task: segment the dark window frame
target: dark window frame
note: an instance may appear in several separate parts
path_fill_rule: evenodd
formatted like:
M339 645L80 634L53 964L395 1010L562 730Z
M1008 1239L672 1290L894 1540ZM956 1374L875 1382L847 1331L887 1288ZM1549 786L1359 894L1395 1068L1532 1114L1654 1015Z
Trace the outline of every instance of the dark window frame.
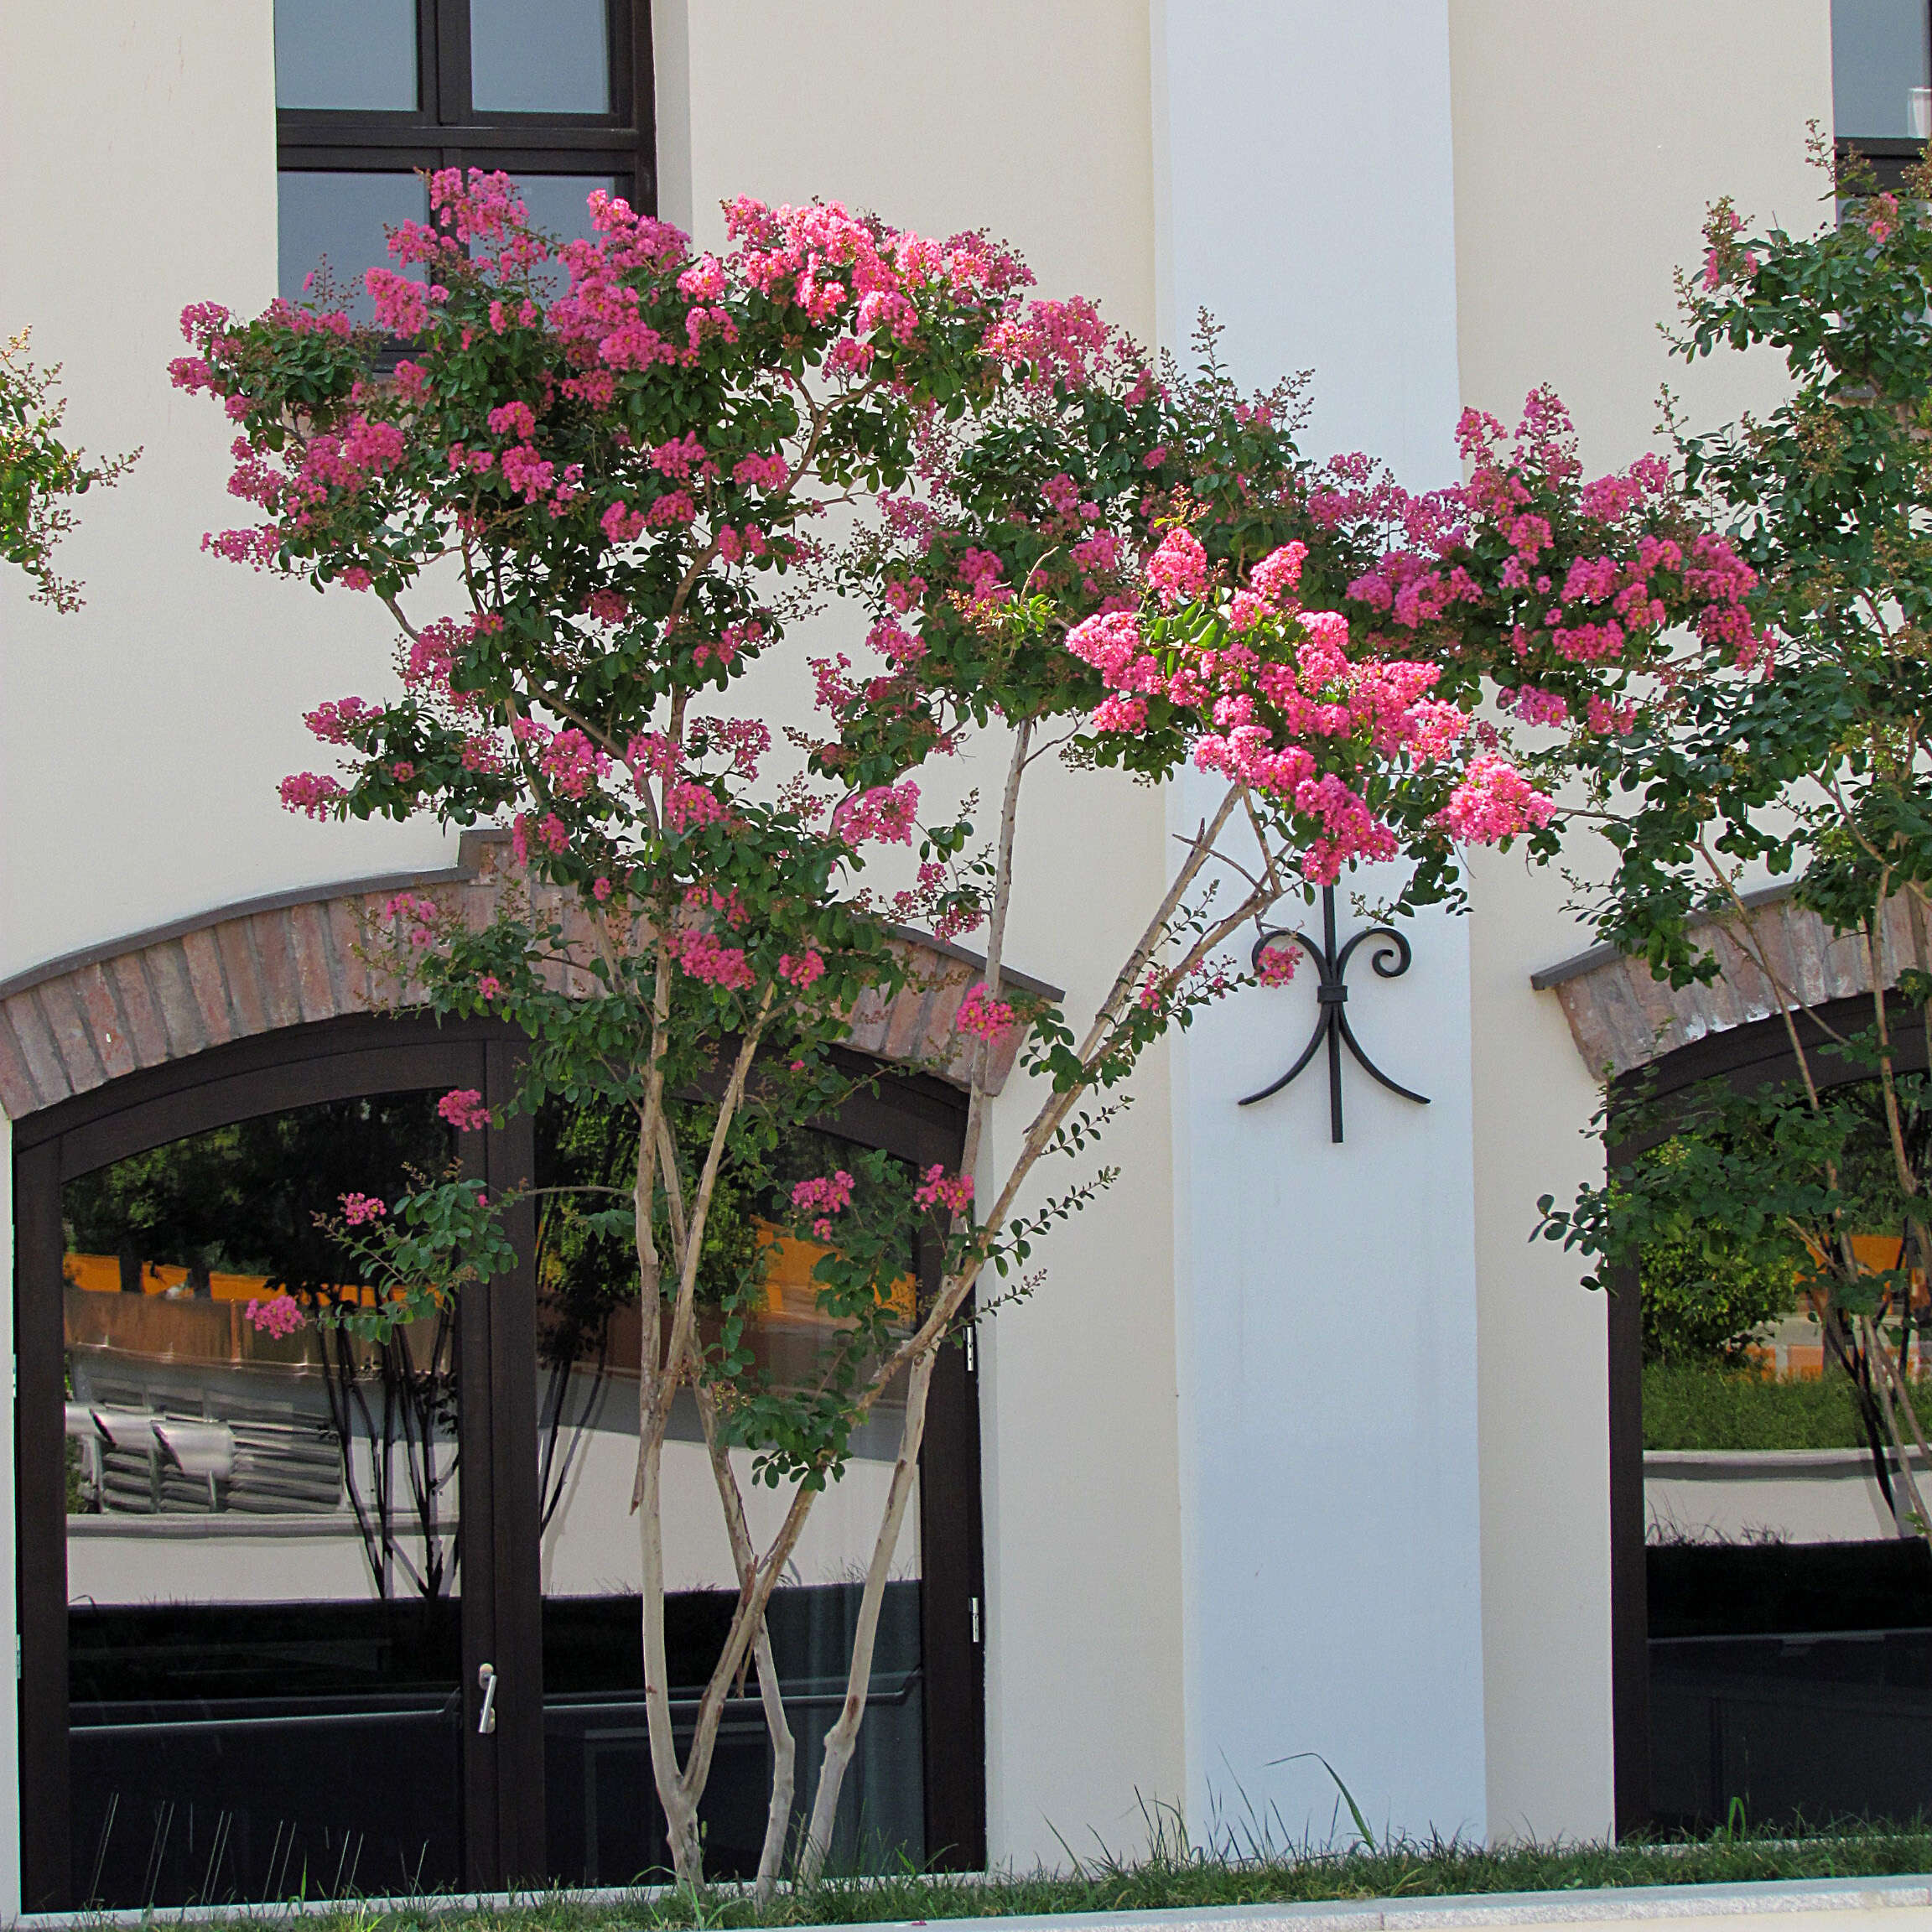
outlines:
M1896 192L1903 187L1904 170L1924 157L1928 143L1914 138L1847 136L1837 133L1834 112L1834 151L1841 163L1855 155L1864 160L1872 169L1879 189ZM1927 0L1929 33L1932 33L1932 0Z
M70 1836L62 1299L35 1286L60 1275L62 1184L118 1159L239 1119L327 1100L427 1087L475 1086L497 1107L514 1093L525 1041L505 1025L366 1015L280 1029L123 1077L18 1121L13 1128L16 1536L23 1902L29 1912L76 1906ZM526 1259L465 1315L460 1344L465 1381L491 1396L461 1410L466 1510L490 1535L465 1533L464 1675L471 1704L481 1660L497 1664L499 1726L489 1738L465 1722L463 1784L465 1883L480 1891L542 1876L547 1862L535 1406L536 1303L532 1210L510 1232ZM925 1810L928 1862L948 1869L985 1866L983 1526L977 1375L961 1347L943 1348L934 1374L921 1464ZM823 1124L828 1130L922 1165L957 1166L964 1130L964 1096L932 1078L889 1071ZM509 1191L533 1171L533 1124L522 1115L458 1142L463 1159L492 1190ZM923 1286L937 1286L937 1244L924 1240L918 1261Z
M611 110L604 114L478 113L470 106L470 0L417 0L418 103L415 111L281 108L277 110L278 171L386 172L476 167L527 174L610 174L634 210L654 215L657 195L653 70L649 0L607 0Z

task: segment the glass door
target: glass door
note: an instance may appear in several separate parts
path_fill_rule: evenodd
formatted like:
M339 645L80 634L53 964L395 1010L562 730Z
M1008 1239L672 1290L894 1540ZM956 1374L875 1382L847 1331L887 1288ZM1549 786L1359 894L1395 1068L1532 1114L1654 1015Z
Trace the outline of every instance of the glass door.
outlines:
M500 1028L368 1018L288 1030L132 1075L15 1126L17 1412L23 1884L29 1911L491 1889L522 1881L622 1883L661 1869L664 1847L644 1733L634 1519L637 1327L633 1273L560 1240L524 1201L507 1229L525 1264L377 1349L315 1320L326 1301L364 1291L317 1219L352 1192L387 1199L453 1158L506 1195L585 1156L559 1150L554 1119L451 1135L434 1105L453 1087L508 1099L521 1046ZM836 1861L846 1867L984 1862L977 1404L969 1354L950 1346L936 1374L918 1485L884 1612L860 1755L848 1773ZM839 1493L823 1498L770 1620L797 1760L799 1818L842 1690L859 1587L901 1420L889 1401L869 1423ZM696 1415L680 1408L669 1445L673 1698L689 1709L721 1644L735 1582ZM769 1746L754 1685L729 1710L705 1806L709 1869L724 1877L754 1867L764 1825ZM927 1082L851 1104L837 1132L923 1166L958 1162L959 1097ZM765 1282L754 1347L773 1374L807 1374L823 1345L807 1253L781 1249ZM784 1499L746 1483L756 1532L769 1534ZM741 1234L761 1243L759 1202L744 1202ZM907 1294L932 1264L909 1254Z
M668 1852L652 1777L641 1659L640 1548L631 1501L637 1458L640 1332L631 1249L584 1233L568 1195L545 1198L537 1233L537 1363L548 1874L570 1885L626 1885L668 1878ZM936 1384L926 1452L886 1590L857 1753L846 1774L829 1869L877 1872L982 1860L979 1821L977 1441L963 1439L969 1388L957 1347ZM854 1142L957 1161L957 1127L946 1110L928 1124L886 1104L845 1123L852 1135L804 1134L774 1157L764 1199L727 1179L713 1204L699 1288L700 1330L714 1337L725 1293L749 1280L750 1381L776 1387L809 1386L821 1377L840 1326L820 1311L813 1271L822 1249L783 1235L776 1224L791 1182L849 1163ZM844 1476L818 1499L766 1614L782 1694L797 1753L789 1857L811 1811L825 1737L843 1703L860 1593L903 1428L903 1384L890 1389L855 1436ZM732 1618L739 1586L697 1406L689 1391L679 1391L662 1457L670 1697L681 1754ZM756 1873L773 1766L758 1684L746 1676L727 1702L701 1813L708 1877L746 1879ZM541 1186L621 1185L635 1171L636 1124L626 1113L590 1107L548 1109L538 1124L535 1167ZM755 1544L768 1545L792 1496L753 1482L749 1450L730 1451ZM893 1305L908 1319L937 1258L908 1245Z
M29 1904L118 1909L431 1893L501 1880L501 1730L534 1699L533 1683L504 1696L520 1657L504 1607L494 1524L476 1522L477 1498L502 1494L493 1451L492 1306L476 1293L373 1344L319 1318L332 1304L371 1297L326 1223L350 1192L392 1201L429 1174L487 1161L485 1135L454 1136L435 1107L452 1081L310 1098L302 1093L377 1072L330 1058L244 1084L242 1104L278 1088L295 1102L199 1125L195 1115L222 1112L220 1084L83 1129L22 1157L23 1703ZM431 1055L459 1075L484 1066L476 1046Z

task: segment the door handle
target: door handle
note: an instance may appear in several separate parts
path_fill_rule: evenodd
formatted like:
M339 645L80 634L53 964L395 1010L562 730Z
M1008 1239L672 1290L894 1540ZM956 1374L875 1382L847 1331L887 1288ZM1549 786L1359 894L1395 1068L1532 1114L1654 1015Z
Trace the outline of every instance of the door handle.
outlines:
M480 1665L478 1675L479 1685L484 1693L477 1729L480 1735L492 1735L497 1727L494 1706L497 1680L497 1675L492 1664L486 1662Z

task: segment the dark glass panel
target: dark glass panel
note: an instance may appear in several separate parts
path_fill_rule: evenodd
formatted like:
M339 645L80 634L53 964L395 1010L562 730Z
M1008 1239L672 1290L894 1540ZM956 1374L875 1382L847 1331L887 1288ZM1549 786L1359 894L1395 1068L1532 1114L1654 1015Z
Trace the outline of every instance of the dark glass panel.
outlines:
M394 266L387 249L387 231L408 220L428 220L427 188L414 174L283 170L278 176L278 287L283 299L295 303L316 290L304 288L308 278L325 269L335 301L358 324L373 321L373 309L362 278L367 267ZM421 280L419 266L404 272Z
M357 1290L353 1263L316 1219L354 1191L390 1200L450 1158L451 1139L426 1092L330 1103L248 1119L164 1145L70 1182L64 1190L72 1870L83 1903L132 1908L449 1887L462 1878L456 1342L454 1312L416 1322L379 1346L315 1322L320 1306Z
M667 1851L650 1772L641 1665L637 1524L628 1511L637 1453L638 1323L634 1255L625 1244L585 1231L569 1197L548 1202L539 1228L538 1259L546 1760L550 1877L574 1883L620 1884L663 1876ZM860 1587L903 1425L902 1397L893 1389L856 1433L845 1475L817 1504L767 1615L788 1721L797 1744L794 1836L809 1816L824 1739L841 1704ZM834 1869L880 1871L926 1857L921 1547L917 1493L907 1514L883 1608L865 1721L844 1788L832 1857ZM774 1240L771 1196L850 1160L849 1145L816 1135L797 1136L756 1188L726 1177L714 1203L700 1285L701 1324L716 1339L722 1294L749 1269L761 1278L747 1341L759 1374L782 1386L814 1380L837 1331L817 1307L810 1244ZM663 1455L667 1633L674 1720L688 1722L724 1640L736 1581L696 1406L680 1393ZM704 1806L707 1872L722 1878L753 1875L764 1831L771 1759L756 1682L728 1704ZM538 1185L621 1185L635 1166L635 1122L614 1110L553 1108L539 1118ZM792 1494L750 1484L749 1453L733 1452L755 1540L769 1543Z
M603 114L611 111L605 0L470 0L471 102L480 113Z
M416 0L276 0L274 13L277 104L282 108L413 112L418 105L418 35Z
M1838 139L1924 139L1932 130L1927 124L1932 98L1932 20L1926 0L1831 0L1834 129Z

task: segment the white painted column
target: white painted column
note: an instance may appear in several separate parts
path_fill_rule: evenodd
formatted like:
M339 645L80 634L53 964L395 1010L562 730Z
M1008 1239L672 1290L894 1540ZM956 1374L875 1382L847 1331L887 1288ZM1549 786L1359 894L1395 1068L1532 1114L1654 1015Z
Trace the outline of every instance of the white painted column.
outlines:
M1468 953L1464 922L1433 913L1410 924L1415 960L1406 977L1379 980L1363 946L1351 963L1348 1015L1365 1049L1394 1078L1431 1098L1424 1108L1386 1092L1344 1056L1345 1142L1331 1144L1325 1055L1285 1092L1249 1109L1236 1102L1286 1070L1317 1020L1311 968L1284 990L1249 990L1209 1013L1176 1046L1175 1100L1189 1826L1196 1835L1257 1819L1281 1836L1329 1832L1339 1798L1315 1752L1346 1782L1375 1831L1485 1830ZM1313 368L1312 452L1363 448L1388 459L1410 487L1438 486L1459 475L1452 434L1458 406L1446 0L1308 0L1259 7L1219 0L1156 0L1154 81L1163 344L1182 351L1202 307L1227 324L1224 354L1244 382ZM1341 891L1343 938L1363 923L1348 899L1389 887L1357 875ZM1176 814L1197 819L1208 788L1197 780L1176 787Z

